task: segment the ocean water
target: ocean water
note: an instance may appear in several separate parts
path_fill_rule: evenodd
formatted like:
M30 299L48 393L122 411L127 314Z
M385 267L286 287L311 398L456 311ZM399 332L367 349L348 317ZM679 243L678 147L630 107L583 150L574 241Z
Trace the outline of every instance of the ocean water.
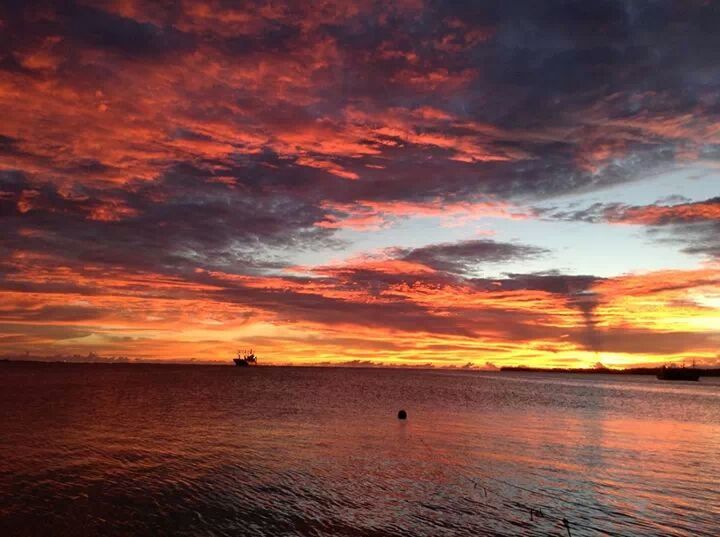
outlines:
M290 536L595 535L720 535L720 384L716 378L696 383L664 383L649 377L586 376L452 371L143 365L0 364L0 535L286 535ZM407 422L395 418L400 408L408 412Z

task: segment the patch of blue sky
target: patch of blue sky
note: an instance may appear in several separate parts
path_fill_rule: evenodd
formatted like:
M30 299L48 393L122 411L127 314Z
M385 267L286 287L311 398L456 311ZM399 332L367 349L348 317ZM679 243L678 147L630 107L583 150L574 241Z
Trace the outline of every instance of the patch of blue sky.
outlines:
M400 219L391 227L373 231L363 231L344 229L338 231L337 238L346 241L347 247L341 250L329 249L299 253L293 257L293 262L305 266L321 265L393 247L416 248L430 244L455 242L474 239L485 239L531 245L547 249L547 253L536 257L495 263L480 263L474 275L485 277L500 277L505 273L526 273L556 270L568 274L584 274L609 277L627 273L674 269L692 269L698 266L702 258L682 253L680 244L656 242L646 233L643 227L612 224L591 224L579 222L543 221L533 219L519 220L496 218L482 218L468 222L462 226L447 227L442 218L432 217Z
M692 202L702 201L720 195L720 169L710 163L699 162L682 166L676 166L671 170L645 177L636 181L626 182L603 189L590 192L570 193L534 205L540 207L552 207L578 209L586 207L594 203L621 203L629 205L647 205L659 202L669 205L681 203L683 199Z
M477 265L476 276L499 277L504 273L526 273L556 270L568 274L582 274L610 277L622 274L672 269L694 269L702 263L703 257L682 253L682 244L655 241L642 226L615 224L554 221L484 217L466 220L461 226L443 217L410 217L397 219L384 228L367 230L339 229L334 236L345 244L343 248L328 248L292 253L292 262L304 266L315 266L340 261L362 254L378 252L392 247L416 248L431 244L455 242L474 239L487 239L535 246L547 249L549 253L534 258ZM720 170L697 163L628 183L596 191L570 194L540 203L527 203L536 207L554 207L560 210L578 210L596 203L622 203L630 205L645 205L660 202L670 204L686 201L700 201L720 195Z

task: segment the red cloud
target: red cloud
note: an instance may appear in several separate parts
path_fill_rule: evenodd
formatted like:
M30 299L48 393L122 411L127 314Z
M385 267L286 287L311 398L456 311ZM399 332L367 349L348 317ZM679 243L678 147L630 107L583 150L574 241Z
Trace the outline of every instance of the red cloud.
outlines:
M687 203L669 206L653 205L638 207L622 207L610 209L605 213L609 221L632 224L649 225L660 225L670 223L708 221L720 221L720 200L710 200L706 202Z
M447 226L460 225L472 220L489 217L496 218L521 219L529 218L532 214L506 202L494 201L470 201L448 202L439 199L430 201L397 201L391 202L369 201L361 201L353 204L324 202L323 207L329 211L322 220L314 224L319 227L338 228L349 228L358 230L377 229L390 224L394 218L431 217L441 218Z

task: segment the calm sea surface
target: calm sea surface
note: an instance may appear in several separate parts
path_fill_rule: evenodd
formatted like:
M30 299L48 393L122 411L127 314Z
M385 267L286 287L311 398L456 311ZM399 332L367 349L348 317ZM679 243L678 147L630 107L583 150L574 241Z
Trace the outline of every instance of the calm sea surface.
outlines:
M720 535L720 382L707 378L698 383L663 383L653 378L404 370L206 367L202 366L1 364L0 369L0 535L294 535L311 536L569 535L561 520L566 517L571 535ZM395 419L401 407L409 412L407 423Z

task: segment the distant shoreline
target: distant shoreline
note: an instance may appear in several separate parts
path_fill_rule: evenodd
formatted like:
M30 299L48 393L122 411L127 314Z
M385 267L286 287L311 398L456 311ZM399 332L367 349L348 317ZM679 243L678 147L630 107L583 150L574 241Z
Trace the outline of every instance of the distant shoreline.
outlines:
M396 365L356 365L330 364L262 364L254 367L267 367L330 368L355 369L390 369L413 370L458 371L489 373L542 373L565 374L610 375L642 375L655 376L661 371L662 367L638 367L622 369L600 368L547 368L523 366L504 366L495 370L477 368L453 367L406 366ZM56 365L149 365L172 366L221 366L234 367L233 362L188 360L182 361L146 360L114 360L110 359L93 361L54 359L34 359L0 358L0 364L33 364ZM720 377L720 368L693 368L699 371L701 377Z
M662 370L662 366L658 367L640 367L620 369L600 368L542 368L522 366L505 366L500 368L500 372L546 373L579 374L597 374L620 375L656 375ZM707 377L720 376L720 368L692 368L699 372L701 377Z
M109 359L100 360L52 359L30 359L0 358L0 364L32 364L55 365L90 365L141 366L145 365L174 366L223 366L235 368L233 361L166 360L134 359L113 360ZM260 368L293 368L316 369L365 369L380 370L384 369L409 370L460 371L494 373L499 373L501 369L491 369L460 367L433 367L426 364L418 365L388 365L348 364L340 362L336 364L326 363L302 363L298 364L286 363L263 363L247 368L241 368L250 370Z
M46 359L38 358L23 359L25 358L0 358L0 364L36 364L59 365L184 365L221 366L225 365L230 366L234 366L233 362L188 360L180 361L142 359L121 359L115 360L111 359L93 360L69 359L58 358L54 359L50 357Z

